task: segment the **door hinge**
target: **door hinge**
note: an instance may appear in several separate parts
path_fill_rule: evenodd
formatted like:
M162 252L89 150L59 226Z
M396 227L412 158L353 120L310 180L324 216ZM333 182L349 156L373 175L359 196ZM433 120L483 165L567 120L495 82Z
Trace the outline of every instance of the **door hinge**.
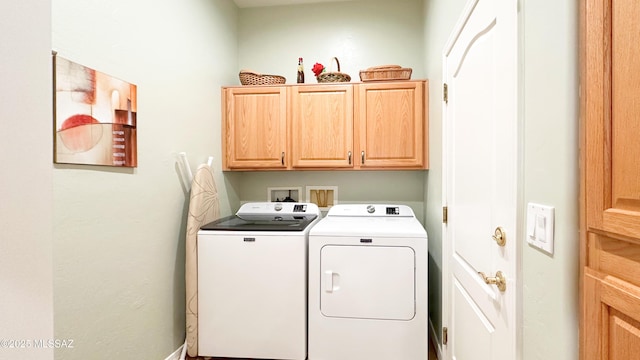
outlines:
M446 102L444 103L448 103L448 86L445 82L443 85L443 100Z
M448 329L447 327L443 327L442 332L442 337L443 345L447 345L448 341Z
M448 220L448 207L446 206L444 206L442 210L442 222L445 224L447 224Z

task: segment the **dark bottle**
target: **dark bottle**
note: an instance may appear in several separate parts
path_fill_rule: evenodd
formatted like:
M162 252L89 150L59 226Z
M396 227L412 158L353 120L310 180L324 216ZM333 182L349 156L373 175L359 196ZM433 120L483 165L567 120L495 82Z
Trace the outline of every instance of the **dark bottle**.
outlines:
M300 57L298 62L297 75L297 83L304 83L304 73L303 62L303 58Z

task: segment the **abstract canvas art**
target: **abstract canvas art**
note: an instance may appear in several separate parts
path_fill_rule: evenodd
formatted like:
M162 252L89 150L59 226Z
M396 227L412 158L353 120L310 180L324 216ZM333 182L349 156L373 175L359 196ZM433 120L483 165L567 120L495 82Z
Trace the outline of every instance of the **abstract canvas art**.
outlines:
M53 55L54 103L54 162L72 164L101 165L123 167L137 167L137 86L58 56L54 51Z

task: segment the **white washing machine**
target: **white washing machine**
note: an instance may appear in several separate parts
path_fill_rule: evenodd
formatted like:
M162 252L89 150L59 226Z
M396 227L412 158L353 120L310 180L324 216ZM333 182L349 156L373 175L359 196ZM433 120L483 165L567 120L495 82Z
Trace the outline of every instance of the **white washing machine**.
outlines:
M198 355L209 357L303 360L307 357L307 250L309 229L320 219L321 212L314 203L270 203L245 203L234 216L227 217L203 226L198 234Z
M426 360L428 356L427 257L427 233L409 206L397 205L334 205L325 217L312 228L309 235L309 360Z

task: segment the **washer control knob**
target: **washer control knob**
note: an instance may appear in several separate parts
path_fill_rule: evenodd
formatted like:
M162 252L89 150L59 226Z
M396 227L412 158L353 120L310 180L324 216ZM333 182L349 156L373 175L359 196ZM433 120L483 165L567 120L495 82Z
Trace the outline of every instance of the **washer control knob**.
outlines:
M367 212L371 214L375 212L375 206L371 205L368 205L367 208Z
M283 208L281 203L276 203L274 208L276 212L277 211L281 211L282 209Z

